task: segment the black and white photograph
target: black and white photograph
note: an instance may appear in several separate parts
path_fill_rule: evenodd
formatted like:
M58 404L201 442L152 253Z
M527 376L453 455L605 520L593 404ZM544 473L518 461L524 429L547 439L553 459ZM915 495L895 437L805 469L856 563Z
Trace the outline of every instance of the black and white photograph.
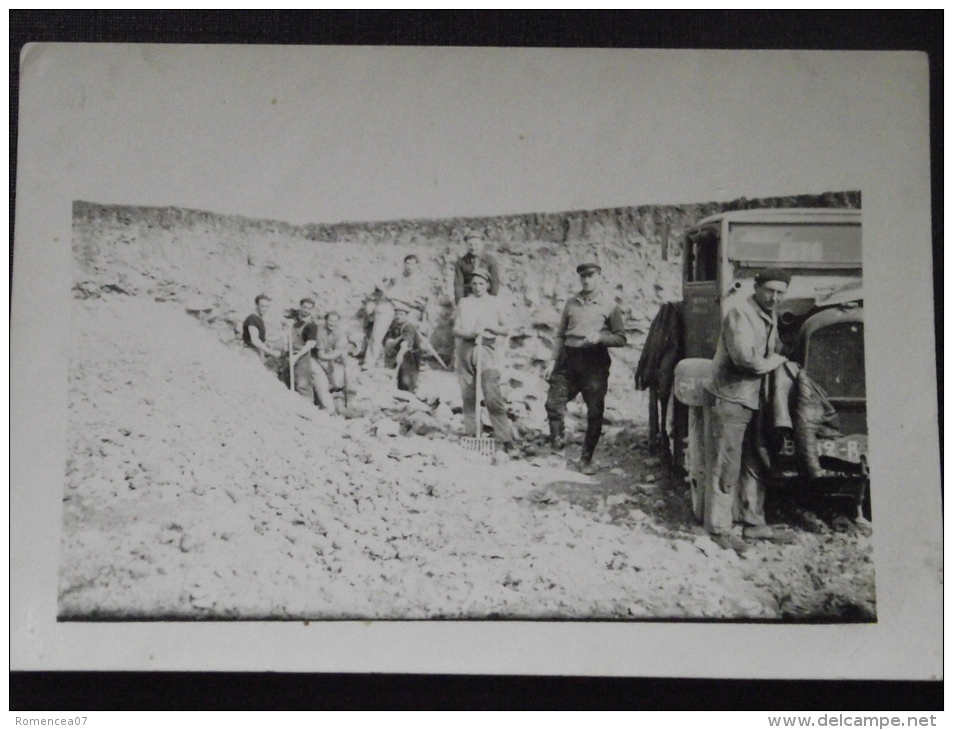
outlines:
M875 581L867 482L860 196L859 192L746 202L747 209L727 212L719 204L639 207L479 218L299 226L185 209L74 202L75 301L71 312L69 427L59 599L59 619L624 619L693 618L876 621Z
M904 301L910 313L931 293L926 115L911 113L898 126L890 97L924 102L926 76L915 54L657 50L103 45L39 44L25 48L21 62L21 171L13 325L20 403L57 416L57 425L22 434L34 444L12 504L42 483L46 557L34 566L54 584L41 593L51 635L101 637L143 631L143 653L177 667L199 666L221 631L282 631L292 658L311 641L381 626L376 643L458 629L478 654L481 631L545 642L549 632L601 631L597 646L704 642L723 647L776 628L779 656L759 660L770 672L890 673L888 651L865 667L842 658L819 667L798 646L875 647L870 633L908 611L923 611L922 635L939 620L939 484L933 358L903 358L903 333L932 341L932 316L904 318L893 287L920 279L921 291ZM691 666L701 675L731 671L740 656L719 667L678 652L655 665L661 674ZM45 342L28 324L55 309L55 336ZM196 642L176 653L159 645L181 627ZM920 395L926 409L898 408L915 383L934 383ZM900 157L914 173L889 180L881 166ZM915 676L934 660L920 655L898 672ZM23 279L53 261L37 293ZM916 203L904 212L894 194L901 181ZM623 661L626 670L645 671L649 657ZM891 232L896 220L917 222L899 238ZM898 605L897 595L923 596L920 606ZM31 149L56 161L31 168ZM72 666L74 648L50 649ZM924 445L897 458L898 442ZM29 537L18 527L13 551Z

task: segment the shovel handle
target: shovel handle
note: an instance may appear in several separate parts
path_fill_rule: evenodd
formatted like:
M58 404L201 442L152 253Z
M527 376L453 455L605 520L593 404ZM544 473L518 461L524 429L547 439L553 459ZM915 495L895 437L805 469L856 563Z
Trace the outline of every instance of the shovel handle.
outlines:
M481 371L482 332L475 337L476 357L476 371L475 394L475 407L476 437L480 438L482 434L482 429L481 416L482 416L480 404L482 392Z
M289 389L293 391L295 390L294 377L294 365L295 363L293 355L293 340L292 333L289 329L288 336L288 347L289 369Z

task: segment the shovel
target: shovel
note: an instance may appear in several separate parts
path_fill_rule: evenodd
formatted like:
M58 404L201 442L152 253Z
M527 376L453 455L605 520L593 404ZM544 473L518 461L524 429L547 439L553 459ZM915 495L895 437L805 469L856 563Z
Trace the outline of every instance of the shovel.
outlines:
M482 411L481 407L482 393L482 370L481 365L482 333L475 339L476 355L475 409L476 437L463 437L461 441L465 452L465 458L470 461L487 463L492 460L495 449L495 439L482 437Z

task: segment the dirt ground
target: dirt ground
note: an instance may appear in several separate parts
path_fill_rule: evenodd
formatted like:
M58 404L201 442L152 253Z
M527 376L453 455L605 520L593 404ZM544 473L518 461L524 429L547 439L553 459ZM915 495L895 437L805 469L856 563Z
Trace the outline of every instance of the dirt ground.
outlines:
M578 473L571 461L580 447L569 448L570 461L544 453L535 423L523 426L528 455L500 464L469 463L459 442L459 392L452 372L424 371L419 400L408 400L392 388L392 372L350 370L350 417L332 416L289 391L242 347L229 347L177 304L107 293L100 298L74 300L69 395L70 441L64 495L59 609L60 619L545 619L718 619L876 621L870 524L785 506L771 515L796 527L796 544L755 544L742 556L715 546L692 518L687 487L647 450L642 408L629 421L612 409L597 456L601 470L591 478Z

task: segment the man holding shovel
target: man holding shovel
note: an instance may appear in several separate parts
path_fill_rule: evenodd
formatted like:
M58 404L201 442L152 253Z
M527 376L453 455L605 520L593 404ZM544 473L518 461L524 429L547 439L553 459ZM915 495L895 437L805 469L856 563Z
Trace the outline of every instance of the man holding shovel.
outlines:
M326 410L335 411L336 407L333 398L333 393L344 390L346 399L346 362L347 340L340 326L340 314L334 310L325 314L325 324L317 329L315 346L312 352L313 361L312 374L317 404Z
M513 435L500 385L500 373L501 357L497 350L497 338L504 340L508 333L500 300L488 293L491 281L490 271L478 267L473 272L471 280L472 293L460 301L455 315L453 333L456 339L456 367L462 394L465 431L479 439L482 435L476 432L476 410L480 405L476 396L478 351L481 372L479 385L489 414L495 440L502 445L503 450L509 455L514 449Z
M314 396L310 358L305 357L312 349L316 343L317 335L317 327L312 318L313 311L315 304L314 300L306 297L299 302L299 308L295 310L293 323L289 335L289 350L288 355L291 383L293 388L296 392L313 400Z

